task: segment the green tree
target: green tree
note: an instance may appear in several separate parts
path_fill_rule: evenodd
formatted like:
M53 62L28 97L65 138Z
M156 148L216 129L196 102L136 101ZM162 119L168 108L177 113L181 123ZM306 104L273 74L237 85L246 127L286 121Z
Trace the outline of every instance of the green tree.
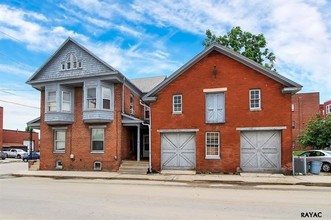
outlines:
M260 64L270 69L271 70L276 71L274 65L276 58L273 52L270 52L268 48L266 48L267 43L265 38L263 34L254 35L249 32L242 31L240 27L234 27L225 35L218 37L214 34L208 29L206 32L206 37L202 44L207 47L213 44L219 44L223 46L227 47Z
M318 114L310 120L303 134L299 136L299 143L303 146L305 147L310 146L315 148L316 149L322 149L331 146L331 114L328 115L325 119L321 117L322 116Z

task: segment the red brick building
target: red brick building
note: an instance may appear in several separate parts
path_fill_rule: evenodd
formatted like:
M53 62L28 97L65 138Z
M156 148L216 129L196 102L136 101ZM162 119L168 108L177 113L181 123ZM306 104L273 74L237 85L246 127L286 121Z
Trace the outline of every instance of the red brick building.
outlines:
M16 130L3 129L3 107L0 107L0 149L9 149L11 148L22 149L26 151L30 150L30 133L28 132ZM38 133L34 132L33 132L32 137L32 150L37 151L39 151L39 140Z
M53 55L27 82L41 92L41 114L39 119L31 121L30 126L40 128L40 170L47 170L61 169L66 170L93 170L114 171L118 170L122 160L127 159L139 160L144 158L141 138L144 134L148 134L148 128L142 124L144 120L144 107L139 103L143 93L117 70L103 61L69 37Z
M306 127L308 124L311 118L319 113L319 108L320 104L319 103L320 98L318 92L313 92L315 93L302 93L294 94L292 97L292 104L291 108L292 114L292 145L293 149L297 150L302 149L302 148L298 142L298 136L304 132Z
M328 114L331 114L331 100L329 100L327 101L322 104L320 104L320 111L321 115L325 118Z
M259 172L279 172L284 169L290 169L291 165L292 150L291 99L292 95L302 89L300 85L224 47L214 45L203 51L175 72L146 95L143 100L151 105L151 129L152 170L157 171L168 169L192 169L198 172L235 172L239 170Z

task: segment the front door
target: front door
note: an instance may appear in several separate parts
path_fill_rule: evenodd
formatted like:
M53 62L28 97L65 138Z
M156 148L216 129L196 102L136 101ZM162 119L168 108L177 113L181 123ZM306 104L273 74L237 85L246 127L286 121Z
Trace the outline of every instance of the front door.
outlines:
M144 134L143 137L143 149L142 153L143 151L143 156L144 158L148 158L149 156L149 136L148 134Z

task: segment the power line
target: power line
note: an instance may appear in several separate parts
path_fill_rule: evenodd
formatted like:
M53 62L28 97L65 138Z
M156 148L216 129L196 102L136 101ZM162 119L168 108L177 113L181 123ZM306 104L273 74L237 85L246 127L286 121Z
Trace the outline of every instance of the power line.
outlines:
M41 109L38 107L32 106L18 103L4 100L0 100L0 102L3 102L12 104L21 106L37 109Z

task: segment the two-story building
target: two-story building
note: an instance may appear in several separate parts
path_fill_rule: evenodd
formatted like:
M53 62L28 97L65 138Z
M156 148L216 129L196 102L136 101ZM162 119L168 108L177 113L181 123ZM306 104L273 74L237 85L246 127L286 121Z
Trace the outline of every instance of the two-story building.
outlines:
M198 172L233 172L242 171L265 172L277 172L291 168L292 149L291 144L291 96L300 90L302 86L225 47L214 45L207 48L184 65L144 96L143 100L150 105L151 129L152 170L157 171L169 169L194 170Z
M29 126L40 129L40 148L41 156L40 169L45 170L59 169L68 170L94 170L117 171L123 159L133 159L140 160L143 155L141 139L144 133L148 134L147 126L143 126L145 109L140 103L143 93L120 72L100 59L88 50L69 37L59 48L30 78L27 82L41 92L41 114L39 118L30 122Z
M50 58L26 83L41 91L41 116L29 124L40 128L41 169L92 170L117 171L124 159L139 160L143 158L149 159L149 169L156 172L168 169L194 170L198 172L232 172L243 171L266 172L279 172L283 169L291 169L291 95L302 89L300 85L224 47L214 45L207 48L167 78L161 77L129 80L122 74L69 37Z

